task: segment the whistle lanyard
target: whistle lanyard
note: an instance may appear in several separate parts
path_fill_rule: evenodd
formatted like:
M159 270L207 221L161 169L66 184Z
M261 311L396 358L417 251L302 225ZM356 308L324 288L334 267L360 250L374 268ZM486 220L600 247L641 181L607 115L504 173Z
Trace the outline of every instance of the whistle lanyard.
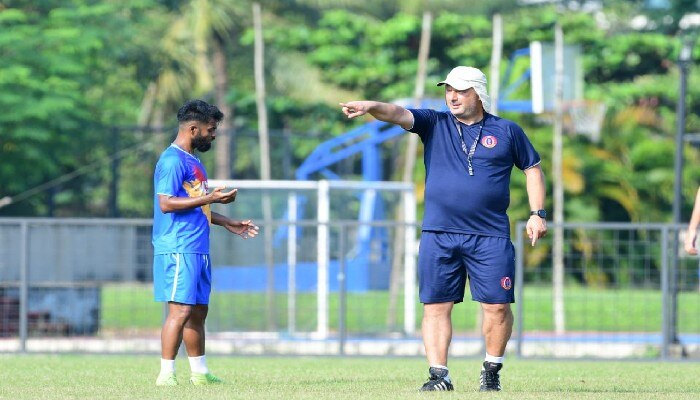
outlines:
M470 176L474 176L474 172L472 162L477 146L482 134L484 123L485 118L481 121L478 134L468 151L463 137L461 126L458 120L455 119L455 124L460 138L462 151L467 155L468 163L468 172Z

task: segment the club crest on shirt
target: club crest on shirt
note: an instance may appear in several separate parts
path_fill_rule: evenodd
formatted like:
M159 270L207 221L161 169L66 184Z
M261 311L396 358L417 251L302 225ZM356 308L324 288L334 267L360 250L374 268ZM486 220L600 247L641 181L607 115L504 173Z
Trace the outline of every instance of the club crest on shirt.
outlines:
M512 287L512 282L511 278L506 276L506 277L501 278L501 281L500 281L502 288L506 290L510 290Z
M491 135L486 135L488 136L484 136L481 140L482 145L487 148L492 148L496 146L498 141L496 137Z

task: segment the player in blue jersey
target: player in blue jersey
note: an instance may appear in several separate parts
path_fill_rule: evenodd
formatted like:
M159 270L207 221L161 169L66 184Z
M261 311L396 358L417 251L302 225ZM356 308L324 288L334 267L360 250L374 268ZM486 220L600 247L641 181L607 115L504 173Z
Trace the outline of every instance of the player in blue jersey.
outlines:
M208 191L206 169L194 154L195 150L201 152L209 150L215 137L217 126L224 116L218 108L200 100L193 100L185 103L178 111L177 117L179 125L176 139L160 156L154 172L154 217L152 242L154 247L154 300L168 303L168 313L161 332L161 369L155 384L159 386L176 386L175 360L180 344L184 341L191 369L190 382L196 385L218 383L222 381L209 372L206 362L205 349L205 325L211 288L211 264L209 256L209 242L210 224L220 225L229 231L246 239L257 235L259 229L249 220L233 220L210 210L210 204L215 203L227 204L235 201L237 189L226 191L221 187Z
M502 367L505 349L512 332L513 318L510 303L514 303L514 249L510 239L510 224L506 212L510 202L510 178L513 165L524 171L531 215L526 227L532 245L547 233L545 206L545 181L540 165L540 157L521 128L514 122L489 114L490 102L487 92L485 75L476 68L460 66L453 69L439 85L445 85L445 100L449 110L443 112L427 109L407 109L397 105L372 101L354 101L340 104L344 113L349 119L368 114L380 120L395 124L419 135L424 145L424 163L426 171L425 194L425 207L418 261L420 301L424 304L422 334L429 367L429 380L422 386L421 391L454 390L447 365L448 351L452 336L451 312L455 304L463 301L467 280L473 300L479 302L483 311L483 332L486 350L480 378L480 391L501 391L499 371Z

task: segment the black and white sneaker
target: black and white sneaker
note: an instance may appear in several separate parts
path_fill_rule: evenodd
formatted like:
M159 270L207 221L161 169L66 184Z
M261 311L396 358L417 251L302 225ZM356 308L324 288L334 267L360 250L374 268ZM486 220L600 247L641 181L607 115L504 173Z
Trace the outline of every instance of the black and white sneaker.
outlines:
M421 387L420 391L453 391L454 388L448 377L448 370L441 368L429 367L429 380Z
M485 361L482 367L480 379L480 391L501 391L500 378L499 372L503 365L499 363L494 363Z

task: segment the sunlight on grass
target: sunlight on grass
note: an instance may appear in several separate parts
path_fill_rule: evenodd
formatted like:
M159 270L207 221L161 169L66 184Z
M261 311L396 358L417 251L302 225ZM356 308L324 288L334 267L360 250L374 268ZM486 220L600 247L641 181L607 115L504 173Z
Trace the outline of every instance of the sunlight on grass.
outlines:
M403 358L277 357L210 357L209 367L226 381L222 386L194 387L186 384L189 371L186 359L178 357L177 374L181 385L173 388L159 388L154 385L159 366L159 356L46 355L0 355L4 379L0 381L0 398L13 399L119 398L128 399L162 398L179 399L205 398L212 399L425 399L431 395L417 392L427 376L427 366L423 358ZM494 396L511 399L606 399L615 398L654 399L659 398L692 399L700 398L700 380L694 378L700 375L700 363L655 362L555 361L508 359L502 372L503 392ZM457 359L449 363L456 392L439 394L441 399L494 397L478 393L478 378L481 359Z

